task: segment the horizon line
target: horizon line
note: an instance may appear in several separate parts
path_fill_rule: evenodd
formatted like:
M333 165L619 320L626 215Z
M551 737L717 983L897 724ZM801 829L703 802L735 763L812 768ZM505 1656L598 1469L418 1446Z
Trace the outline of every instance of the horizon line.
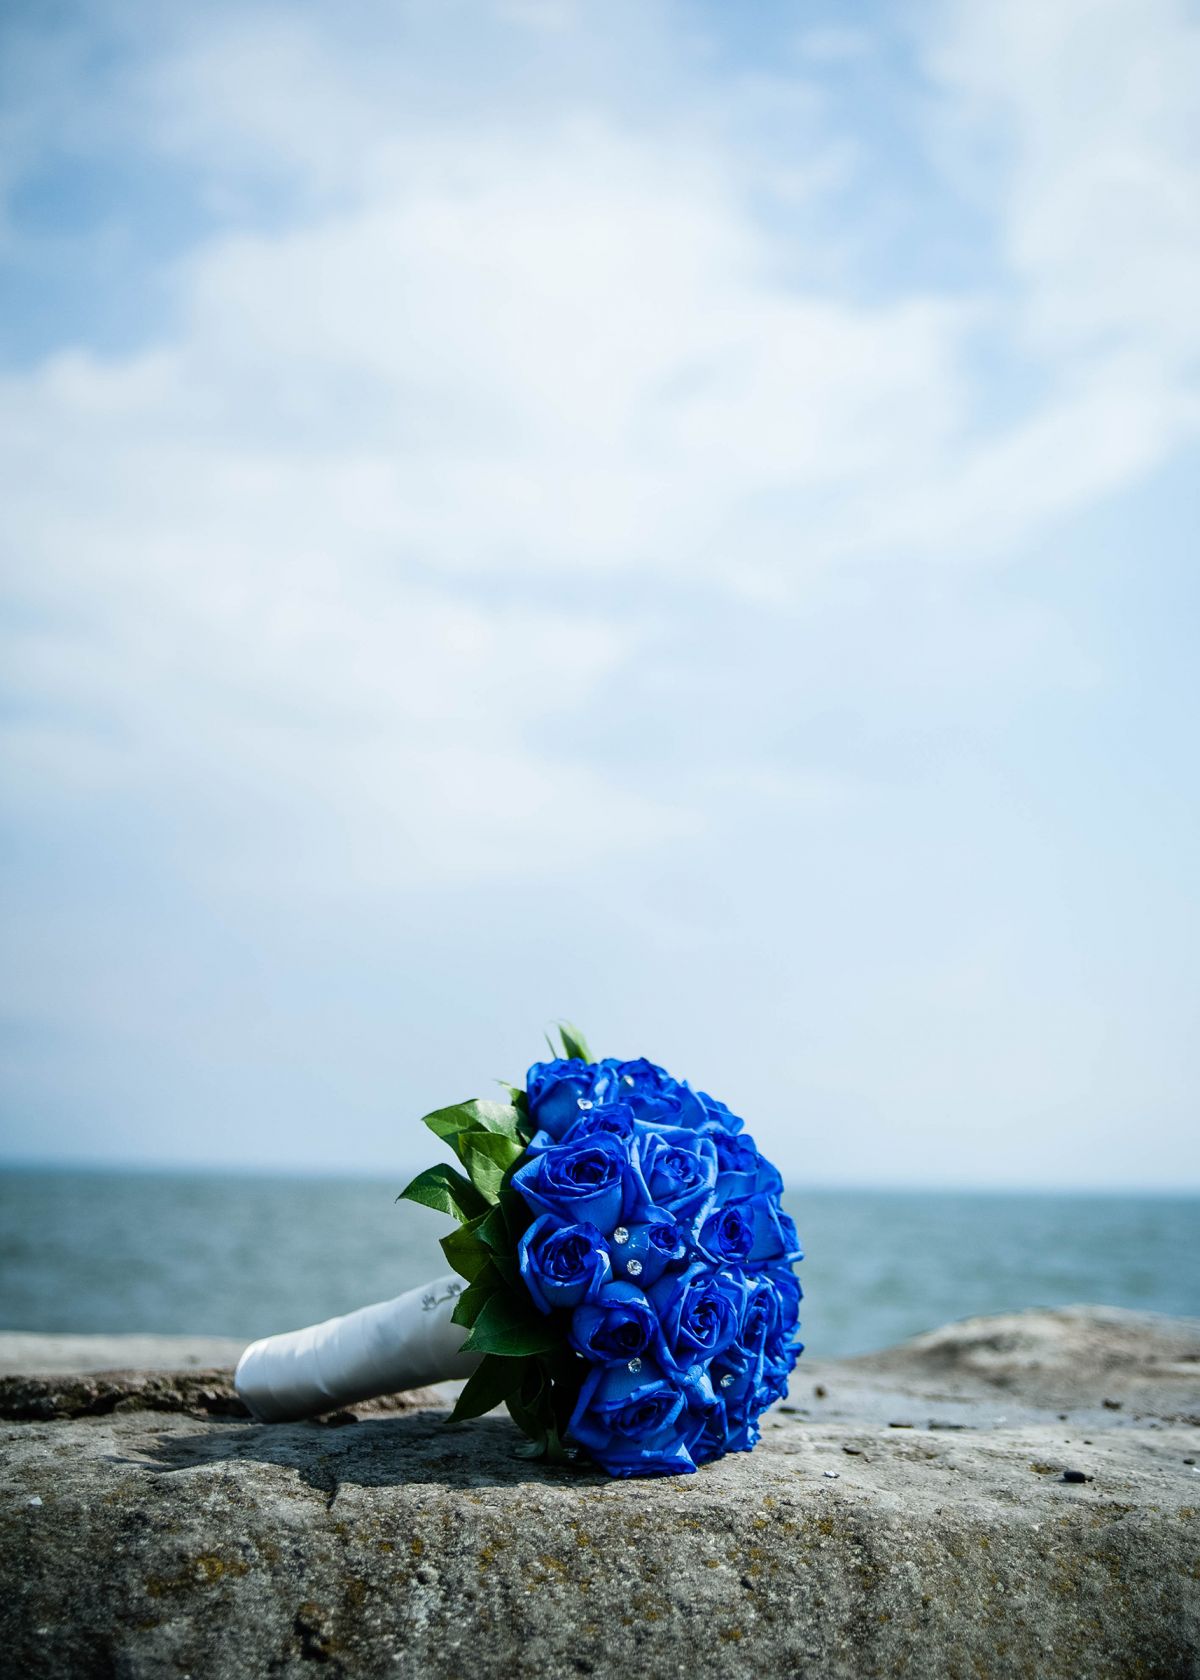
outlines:
M347 1167L319 1163L282 1166L274 1163L89 1157L0 1157L0 1174L36 1172L55 1173L90 1173L118 1175L271 1178L294 1180L386 1181L393 1179L402 1186L421 1164ZM1183 1199L1200 1198L1200 1183L1184 1186L1151 1182L1118 1184L1073 1182L1069 1185L1004 1181L990 1183L977 1181L855 1180L816 1179L799 1185L784 1175L785 1189L790 1194L816 1193L989 1195L1077 1197L1094 1196L1146 1196Z

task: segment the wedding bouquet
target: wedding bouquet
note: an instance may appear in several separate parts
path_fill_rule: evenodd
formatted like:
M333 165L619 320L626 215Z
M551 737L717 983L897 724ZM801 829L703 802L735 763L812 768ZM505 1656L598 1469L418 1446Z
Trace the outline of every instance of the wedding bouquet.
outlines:
M262 1418L300 1416L397 1388L468 1373L451 1420L478 1416L503 1403L525 1436L528 1456L587 1457L615 1477L686 1472L731 1450L749 1450L759 1438L758 1417L785 1389L801 1345L795 1340L801 1291L792 1268L801 1255L793 1222L781 1207L781 1178L726 1106L647 1061L593 1060L580 1034L564 1026L561 1056L530 1068L524 1088L507 1087L508 1101L469 1101L430 1113L424 1123L452 1150L460 1167L441 1162L419 1174L401 1194L458 1221L440 1244L457 1277L319 1327L253 1344L237 1368L238 1391Z

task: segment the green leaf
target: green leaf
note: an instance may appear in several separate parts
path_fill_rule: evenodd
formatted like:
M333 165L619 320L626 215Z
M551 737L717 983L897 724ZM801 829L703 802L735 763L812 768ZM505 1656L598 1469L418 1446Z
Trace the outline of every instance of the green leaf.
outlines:
M526 1362L520 1387L508 1396L506 1402L510 1415L521 1430L535 1441L540 1440L544 1449L546 1433L553 1423L550 1401L549 1386L546 1379L543 1362L540 1358Z
M478 1235L491 1254L493 1262L508 1285L523 1295L524 1286L520 1276L517 1254L518 1239L531 1223L533 1216L520 1194L507 1184L501 1190L497 1205L478 1226Z
M451 1214L463 1225L486 1211L488 1203L471 1182L447 1163L439 1163L417 1175L396 1199L408 1199L440 1212Z
M492 1254L492 1263L502 1282L511 1290L516 1291L523 1302L526 1297L526 1286L520 1272L519 1262L514 1252Z
M504 1206L500 1204L492 1207L478 1225L475 1232L478 1238L493 1255L512 1253L514 1241L511 1233Z
M495 1132L478 1132L472 1135L472 1146L489 1155L507 1170L525 1155L526 1146L521 1140Z
M504 1171L488 1154L469 1147L464 1149L462 1159L472 1183L488 1202L496 1202L504 1177Z
M514 1104L477 1099L470 1099L430 1113L423 1117L423 1123L441 1139L452 1142L459 1133L480 1129L513 1137L517 1136L520 1114Z
M518 1139L492 1132L477 1130L462 1136L466 1149L483 1155L493 1161L502 1171L506 1171L517 1163L525 1152L525 1145Z
M497 1292L485 1302L462 1350L503 1355L513 1359L547 1352L559 1345L562 1336L531 1305L526 1306L506 1292Z
M569 1059L578 1059L586 1063L591 1063L592 1057L585 1038L581 1032L569 1022L559 1022L558 1027L564 1056Z
M462 1390L448 1421L455 1422L483 1415L508 1399L520 1386L527 1362L521 1359L507 1358L495 1355L487 1355L483 1359Z
M490 1252L478 1236L479 1220L474 1220L463 1226L455 1228L440 1239L440 1245L450 1266L469 1282L474 1281L482 1269L489 1263Z
M498 1197L510 1168L524 1155L524 1147L521 1142L499 1134L476 1130L469 1133L461 1134L457 1140L460 1157L473 1183L491 1201Z
M501 1279L490 1265L477 1281L470 1284L460 1295L451 1316L453 1323L468 1329L472 1327L486 1302L501 1286Z

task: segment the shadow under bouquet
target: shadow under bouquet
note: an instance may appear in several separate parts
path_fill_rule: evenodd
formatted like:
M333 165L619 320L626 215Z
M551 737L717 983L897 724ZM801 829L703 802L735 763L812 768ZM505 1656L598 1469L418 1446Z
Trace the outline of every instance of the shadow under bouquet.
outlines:
M794 1225L781 1206L782 1181L729 1108L648 1061L593 1060L577 1031L561 1028L562 1055L530 1068L524 1089L510 1086L508 1102L471 1101L433 1112L424 1123L451 1148L462 1169L441 1163L417 1175L401 1196L455 1217L459 1226L441 1241L448 1262L464 1281L450 1319L468 1333L461 1349L480 1358L451 1415L457 1420L484 1414L502 1402L528 1439L524 1453L558 1459L586 1456L614 1477L686 1472L729 1451L748 1451L759 1438L759 1414L782 1395L801 1348L796 1338L801 1290L792 1265L802 1257Z

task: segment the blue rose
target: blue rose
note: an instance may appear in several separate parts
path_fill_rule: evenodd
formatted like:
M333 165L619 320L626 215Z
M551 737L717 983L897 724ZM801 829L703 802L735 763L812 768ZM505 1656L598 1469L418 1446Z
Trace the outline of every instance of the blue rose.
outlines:
M799 1281L790 1265L777 1265L767 1268L766 1274L777 1294L780 1302L780 1332L788 1337L792 1336L799 1323L799 1306L804 1294Z
M793 1340L797 1323L796 1298L781 1288L774 1277L766 1276L748 1280L748 1291L735 1351L745 1360L755 1388L754 1404L759 1410L786 1391L786 1379L800 1352Z
M586 1222L563 1226L553 1214L542 1215L529 1226L518 1242L518 1261L521 1275L535 1304L545 1314L556 1308L573 1308L596 1294L611 1277L611 1263L603 1235L595 1225Z
M647 1289L660 1278L669 1265L682 1261L688 1252L686 1236L670 1215L652 1208L645 1220L615 1227L608 1240L608 1251L615 1276L634 1278L642 1289Z
M747 1292L738 1335L738 1344L751 1359L761 1361L765 1354L768 1338L779 1336L784 1322L784 1300L773 1279L769 1275L747 1279Z
M628 1209L630 1215L639 1204L643 1193L627 1142L603 1134L574 1143L546 1147L534 1153L513 1173L511 1183L535 1212L549 1212L566 1224L588 1222L610 1231Z
M714 1199L718 1167L716 1151L711 1139L680 1127L659 1125L651 1127L644 1125L639 1130L637 1155L649 1202L679 1220L691 1222L701 1216Z
M696 1445L697 1462L716 1458L731 1450L749 1450L759 1437L756 1421L755 1396L759 1373L756 1364L737 1345L727 1349L713 1362L708 1373L715 1404L705 1417L704 1429Z
M788 1378L798 1358L798 1349L793 1346L776 1358L766 1360L751 1406L755 1416L787 1395L788 1387Z
M650 1349L660 1352L661 1332L657 1317L647 1295L635 1285L624 1282L609 1282L590 1300L575 1308L569 1334L570 1344L590 1362L607 1365L637 1363Z
M689 1408L684 1393L648 1359L639 1372L631 1373L626 1366L594 1368L584 1382L566 1434L568 1439L584 1447L604 1471L616 1477L693 1472L697 1466L690 1450L704 1424Z
M783 1184L781 1176L775 1165L759 1153L756 1177L755 1190L759 1193L764 1193L776 1198L783 1194Z
M705 1114L704 1126L715 1134L721 1133L735 1134L741 1131L744 1125L743 1119L731 1111L726 1105L702 1091L695 1094Z
M678 1081L661 1068L643 1058L609 1066L605 1076L605 1089L611 1089L613 1098L630 1104L639 1120L667 1126L679 1126L695 1131L706 1125L711 1116L697 1095L686 1083Z
M588 1102L558 1138L545 1130L538 1130L528 1146L529 1152L536 1153L559 1144L575 1144L592 1137L609 1136L628 1141L635 1136L637 1124L629 1105L617 1103L599 1105Z
M577 1059L561 1059L535 1064L527 1072L526 1087L529 1116L538 1130L546 1132L555 1141L560 1140L573 1123L597 1101L596 1085L598 1081L611 1083L611 1075L605 1071L605 1064L589 1064Z
M636 1123L632 1108L628 1104L617 1102L605 1102L580 1112L564 1137L564 1141L577 1142L584 1138L605 1135L627 1140L633 1139L636 1131Z
M711 1134L718 1161L717 1195L720 1201L751 1196L759 1187L758 1178L761 1159L752 1139L744 1135L738 1136L719 1131Z
M793 1262L801 1259L802 1255L794 1222L780 1207L776 1198L765 1193L757 1193L741 1204L754 1229L754 1239L746 1261L755 1265L782 1261Z
M698 1247L717 1265L746 1265L755 1242L755 1226L753 1220L747 1216L746 1203L731 1201L711 1212L702 1224L697 1239Z
M736 1340L741 1322L746 1290L745 1280L732 1271L716 1271L698 1261L681 1273L665 1275L650 1291L663 1331L665 1342L677 1369L685 1372L697 1363L704 1364L722 1352Z
M718 1456L726 1451L749 1451L760 1438L758 1420L764 1410L786 1394L788 1376L797 1356L791 1350L782 1357L763 1358L763 1349L753 1352L735 1344L714 1360L709 1373L720 1412L709 1419L698 1449L702 1457Z
M799 1285L790 1270L774 1268L768 1274L748 1280L747 1296L736 1346L723 1357L725 1361L742 1359L750 1379L751 1392L743 1398L753 1417L786 1393L788 1376L801 1352L801 1345L795 1341L800 1293ZM742 1399L740 1382L729 1399ZM719 1373L714 1379L720 1389L721 1377Z

